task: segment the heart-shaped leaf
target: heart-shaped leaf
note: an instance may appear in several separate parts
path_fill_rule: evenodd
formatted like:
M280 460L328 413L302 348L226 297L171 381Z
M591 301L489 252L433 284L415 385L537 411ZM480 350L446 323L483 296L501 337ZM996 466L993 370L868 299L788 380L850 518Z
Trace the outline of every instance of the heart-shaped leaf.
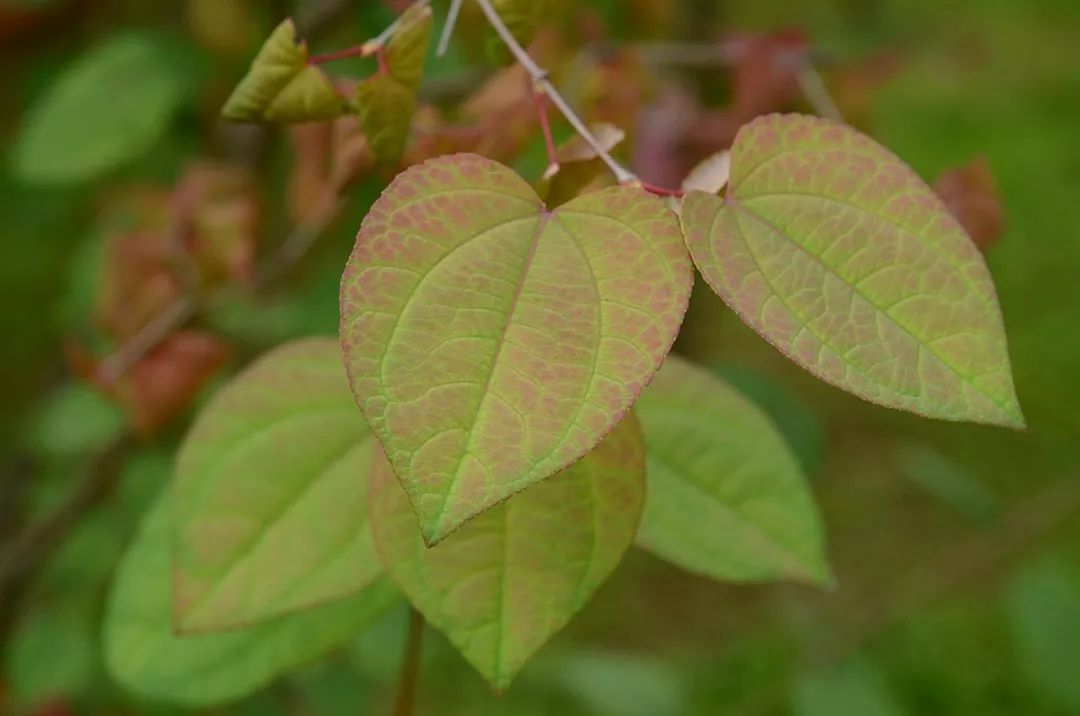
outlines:
M402 14L396 29L386 45L385 58L388 74L413 93L419 89L431 33L432 21L432 11L429 5L418 5L414 4Z
M173 631L170 589L170 552L172 537L169 495L167 490L147 514L135 540L122 559L113 584L104 624L104 644L106 667L122 686L145 697L196 706L204 706L232 700L253 692L277 676L350 639L396 601L399 594L387 580L379 580L352 597L244 629L218 634L180 636Z
M675 337L688 302L693 273L674 216L658 198L632 187L614 187L582 196L550 212L532 189L507 167L475 155L463 154L432 160L404 171L393 181L365 218L341 285L341 334L353 393L416 509L425 540L433 544L478 513L579 459L616 425L658 368Z
M236 121L301 122L331 119L345 113L346 103L335 89L329 77L317 67L308 64L308 51L305 43L297 41L295 25L291 19L285 19L274 31L261 48L247 74L233 92L222 111L224 118Z
M341 362L340 345L331 339L309 339L292 342L265 355L218 393L196 421L180 450L174 482L174 602L178 628L189 632L233 628L355 593L375 580L382 569L373 551L367 517L366 478L373 442L352 397Z
M770 420L753 404L713 374L672 354L635 406L646 435L649 490L637 543L673 564L720 580L751 581L788 578L824 583L830 578L824 554L821 522L805 480L795 458Z
M376 74L359 83L355 93L355 106L363 131L374 154L379 161L386 163L396 163L404 152L409 136L410 126L416 107L416 97L414 92L387 74Z
M445 634L471 664L498 689L506 688L528 658L581 608L622 559L635 534L645 494L644 442L636 419L632 413L594 450L576 464L483 513L435 547L427 548L416 529L415 516L407 498L384 459L372 468L371 505L372 525L376 546L391 576L426 619Z
M873 402L934 417L1012 426L1024 425L1015 395L1002 320L990 274L977 249L931 189L892 153L854 130L827 120L795 115L769 115L742 127L733 147L729 188L724 198L694 191L683 200L683 230L693 258L709 285L756 331L815 376Z

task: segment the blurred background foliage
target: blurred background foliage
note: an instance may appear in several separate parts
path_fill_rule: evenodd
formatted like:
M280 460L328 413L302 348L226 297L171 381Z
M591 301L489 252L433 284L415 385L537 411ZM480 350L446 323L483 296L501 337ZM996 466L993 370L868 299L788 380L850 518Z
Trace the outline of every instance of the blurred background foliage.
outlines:
M928 181L981 157L978 169L951 179L963 186L997 186L1001 201L972 210L990 223L986 252L1002 300L1019 395L1031 427L1025 433L928 421L871 406L814 381L753 335L709 291L697 291L677 350L719 371L767 409L796 449L824 512L836 585L831 592L793 585L725 586L687 575L636 550L579 616L532 663L506 695L495 697L440 636L427 631L418 714L793 714L797 716L1080 714L1080 289L1080 2L1063 0L591 0L552 4L554 24L533 48L559 65L556 79L591 118L611 120L629 132L623 151L645 178L671 185L698 159L730 143L732 129L761 111L808 108L798 91L760 71L783 48L810 47L842 115L908 160ZM141 515L169 476L173 452L194 409L224 377L284 338L336 331L338 279L359 221L392 172L368 166L330 212L315 189L327 152L297 134L223 125L216 113L267 32L286 14L311 30L315 52L358 43L385 28L403 4L368 0L0 0L0 227L0 284L3 288L0 460L0 714L182 714L124 694L103 671L100 618L110 576ZM457 146L441 122L450 116L494 135L486 149L536 180L545 166L543 147L527 109L488 79L493 67L466 21L446 59L430 62L423 96L442 110L417 116L419 157ZM408 614L396 607L352 644L213 715L388 713ZM102 361L190 289L216 291L189 324L109 381ZM297 224L319 235L311 251L263 281L255 260L273 254ZM180 263L156 240L178 234L193 239ZM758 53L756 64L731 60L733 40ZM369 73L368 60L333 65L333 74Z

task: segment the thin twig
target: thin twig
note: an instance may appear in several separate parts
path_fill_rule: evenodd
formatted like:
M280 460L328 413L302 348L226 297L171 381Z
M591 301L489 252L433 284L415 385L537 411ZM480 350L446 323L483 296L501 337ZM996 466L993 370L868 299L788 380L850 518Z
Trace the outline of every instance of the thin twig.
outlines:
M112 385L179 327L187 323L196 313L196 300L191 296L181 296L171 303L112 354L103 360L97 369L97 378L105 385Z
M808 102L820 116L839 122L843 121L842 114L829 93L821 76L809 59L805 59L800 67L793 70L794 76Z
M448 48L449 43L458 19L463 0L452 0L436 51L436 56L440 58L444 56Z
M430 0L415 0L412 5L399 15L384 31L374 38L364 44L374 47L380 47L384 45L399 27L403 17L411 10L415 8L421 8L430 5Z
M424 622L423 616L414 608L410 608L410 616L394 708L393 716L412 716L414 711L416 688L419 672Z
M124 458L134 438L127 433L113 442L96 457L88 469L86 476L55 510L28 526L12 541L4 545L0 551L0 588L6 588L10 583L18 581L40 562L42 555L51 553L54 547L60 543L70 528L89 509L98 504L111 492L119 476Z
M547 107L547 98L545 93L540 87L533 87L532 96L545 143L545 147L549 162L548 166L544 173L544 178L551 178L559 169L560 163L551 128Z
M558 90L548 78L548 72L539 66L515 38L491 4L489 0L475 0L483 12L489 23L519 63L527 72L535 85L542 89L584 141L608 167L619 184L642 184L639 177L615 159L601 144L582 119L569 105Z

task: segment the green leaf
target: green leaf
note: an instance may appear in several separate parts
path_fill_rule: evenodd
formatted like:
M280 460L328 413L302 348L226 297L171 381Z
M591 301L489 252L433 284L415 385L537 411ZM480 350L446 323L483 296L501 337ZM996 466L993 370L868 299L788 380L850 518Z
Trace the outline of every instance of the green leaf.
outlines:
M365 474L370 464L372 440L350 392L341 361L340 345L334 339L308 339L292 342L265 355L218 393L199 416L180 449L174 483L175 548L174 597L178 626L185 631L219 630L244 625L355 593L375 580L382 569L373 550L367 516Z
M1047 560L1029 566L1019 575L1007 594L1007 613L1023 674L1052 702L1073 713L1080 711L1080 681L1077 677L1076 649L1080 639L1080 583L1064 563Z
M770 115L753 121L741 129L733 147L729 188L725 198L694 191L683 200L683 229L694 261L711 287L758 333L815 376L875 403L938 418L1022 427L1024 421L1014 391L1001 315L992 281L982 256L931 189L894 155L855 130L826 120L795 115Z
M481 511L562 469L588 452L616 425L657 370L672 343L686 309L693 275L674 216L660 199L632 187L614 187L580 197L549 212L529 186L508 168L479 156L462 154L428 161L398 175L365 217L341 284L341 335L353 392L411 500L428 544L434 544Z
M638 525L644 496L644 445L637 419L631 413L595 450L569 468L481 514L437 546L427 549L416 529L415 516L407 498L384 459L372 469L371 505L372 525L377 548L392 578L431 624L443 631L469 662L497 689L505 689L527 660L581 608L622 559Z
M295 25L291 19L285 19L274 31L261 48L247 74L233 92L222 111L224 118L237 121L302 122L332 119L346 112L346 102L337 92L328 76L319 68L308 64L308 52L306 43L297 41Z
M162 134L184 99L185 81L171 63L162 44L150 35L123 34L95 47L70 66L33 106L27 115L13 150L13 170L19 178L30 183L61 184L91 180L117 168L147 151Z
M415 93L389 75L377 73L357 85L355 97L355 107L360 119L361 127L375 156L380 162L393 164L399 160L404 152L409 136L411 123L416 107Z
M432 11L430 6L411 5L402 15L397 27L385 47L385 61L389 75L413 93L418 90L421 82L432 26Z
M825 672L812 673L802 676L796 684L793 696L792 713L796 716L836 716L849 714L861 716L900 716L904 713L889 692L878 671L869 665L856 660Z
M549 0L492 0L492 5L501 19L518 43L526 47L530 44L541 23L549 12ZM487 46L488 55L497 63L511 62L512 56L499 39L492 36Z
M170 507L167 490L147 515L138 534L122 560L113 585L104 625L105 655L107 667L117 681L126 688L146 697L200 707L236 699L260 688L276 676L348 640L397 600L397 593L385 579L377 581L356 596L245 629L219 634L179 636L173 630L170 588Z
M649 492L637 543L664 559L685 569L721 580L750 581L790 578L822 583L830 579L820 518L798 463L776 428L759 408L712 373L671 354L635 407L644 427L647 442Z
M594 149L589 146L580 136L575 134L566 142L559 146L557 153L558 163L550 165L545 173L544 178L547 183L546 189L543 193L545 203L550 206L558 206L579 195L607 176L605 166ZM625 139L625 132L613 124L605 122L597 122L589 127L604 150L610 152Z

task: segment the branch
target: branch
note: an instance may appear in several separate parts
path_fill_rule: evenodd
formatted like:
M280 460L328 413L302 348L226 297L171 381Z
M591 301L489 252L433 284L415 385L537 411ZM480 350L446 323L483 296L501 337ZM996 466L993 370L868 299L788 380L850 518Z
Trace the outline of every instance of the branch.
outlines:
M394 708L394 716L413 716L416 688L419 672L424 622L423 616L413 606L410 610L410 616Z
M309 57L308 65L318 65L341 59L353 57L367 57L378 54L400 26L401 18L405 15L404 11L399 17L377 36L359 45ZM430 4L430 0L415 0L411 7L421 8Z
M527 72L535 85L546 94L585 142L607 166L620 184L643 185L639 177L619 162L602 146L582 119L569 105L555 86L548 80L548 72L539 66L515 38L491 4L489 0L475 0L483 12L489 23L519 63Z

